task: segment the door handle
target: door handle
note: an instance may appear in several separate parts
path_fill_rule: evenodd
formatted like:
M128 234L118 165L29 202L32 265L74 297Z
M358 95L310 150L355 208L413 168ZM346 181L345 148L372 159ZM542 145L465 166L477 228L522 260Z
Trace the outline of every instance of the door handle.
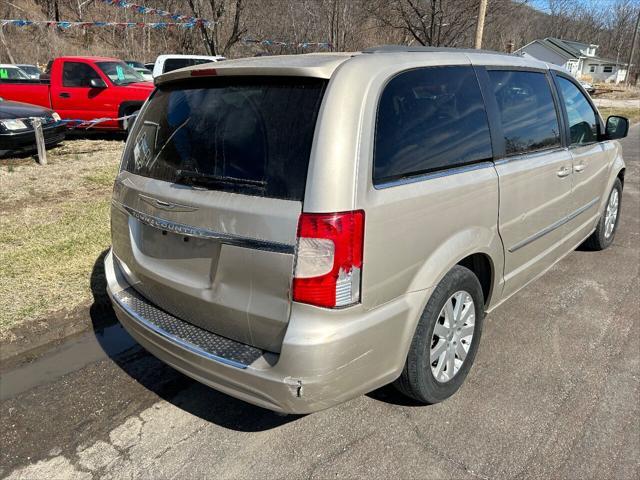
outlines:
M574 172L579 173L585 170L586 166L585 164L574 165L573 170Z
M564 166L557 171L557 176L561 178L567 177L571 172L571 169L565 166Z
M64 98L70 98L71 95L69 93L65 92L61 92L60 94L59 92L59 97Z

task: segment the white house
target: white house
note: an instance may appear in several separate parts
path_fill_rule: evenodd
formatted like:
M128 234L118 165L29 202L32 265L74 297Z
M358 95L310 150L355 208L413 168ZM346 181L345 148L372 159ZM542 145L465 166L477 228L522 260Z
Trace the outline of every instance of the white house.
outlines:
M546 62L562 66L577 78L595 82L612 82L617 83L625 81L627 73L627 64L615 60L598 57L596 53L598 45L565 40L554 38L546 38L533 41L514 52Z

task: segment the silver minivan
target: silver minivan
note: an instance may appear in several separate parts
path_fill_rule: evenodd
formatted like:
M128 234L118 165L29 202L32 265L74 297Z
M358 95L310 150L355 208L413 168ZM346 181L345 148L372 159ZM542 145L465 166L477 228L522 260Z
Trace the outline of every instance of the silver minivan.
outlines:
M321 410L390 383L420 403L438 403L455 393L468 374L479 346L484 316L580 245L599 251L612 244L618 223L625 168L617 140L628 132L628 120L610 116L605 123L579 83L559 67L512 55L449 49L385 47L359 52L252 58L192 67L157 77L155 91L142 109L128 139L114 188L111 219L113 248L105 260L109 294L120 322L142 346L174 368L220 391L278 412L303 413Z

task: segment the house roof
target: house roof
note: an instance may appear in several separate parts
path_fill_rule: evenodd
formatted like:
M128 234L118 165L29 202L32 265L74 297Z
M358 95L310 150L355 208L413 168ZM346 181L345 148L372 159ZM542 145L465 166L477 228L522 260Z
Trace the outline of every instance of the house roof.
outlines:
M551 37L546 37L548 38L535 40L518 50L522 50L532 43L537 43L542 45L548 49L559 55L567 60L575 60L582 58L599 63L607 63L622 65L626 65L626 63L596 56L585 56L580 50L580 48L587 48L595 45L586 43L574 41L570 41Z
M549 37L543 40L542 42L552 46L561 51L569 58L573 58L577 59L585 56L580 50L580 49L575 46L577 42L568 42L560 39Z

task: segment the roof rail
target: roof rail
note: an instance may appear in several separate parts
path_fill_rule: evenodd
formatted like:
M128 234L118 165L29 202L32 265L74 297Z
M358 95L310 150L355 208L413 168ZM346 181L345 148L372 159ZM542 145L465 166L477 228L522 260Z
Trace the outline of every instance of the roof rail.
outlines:
M364 53L370 54L377 53L396 53L419 52L423 53L427 52L436 53L438 52L443 53L449 52L454 53L476 53L500 55L513 56L513 54L489 50L465 48L442 47L422 46L390 45L382 45L361 50Z

